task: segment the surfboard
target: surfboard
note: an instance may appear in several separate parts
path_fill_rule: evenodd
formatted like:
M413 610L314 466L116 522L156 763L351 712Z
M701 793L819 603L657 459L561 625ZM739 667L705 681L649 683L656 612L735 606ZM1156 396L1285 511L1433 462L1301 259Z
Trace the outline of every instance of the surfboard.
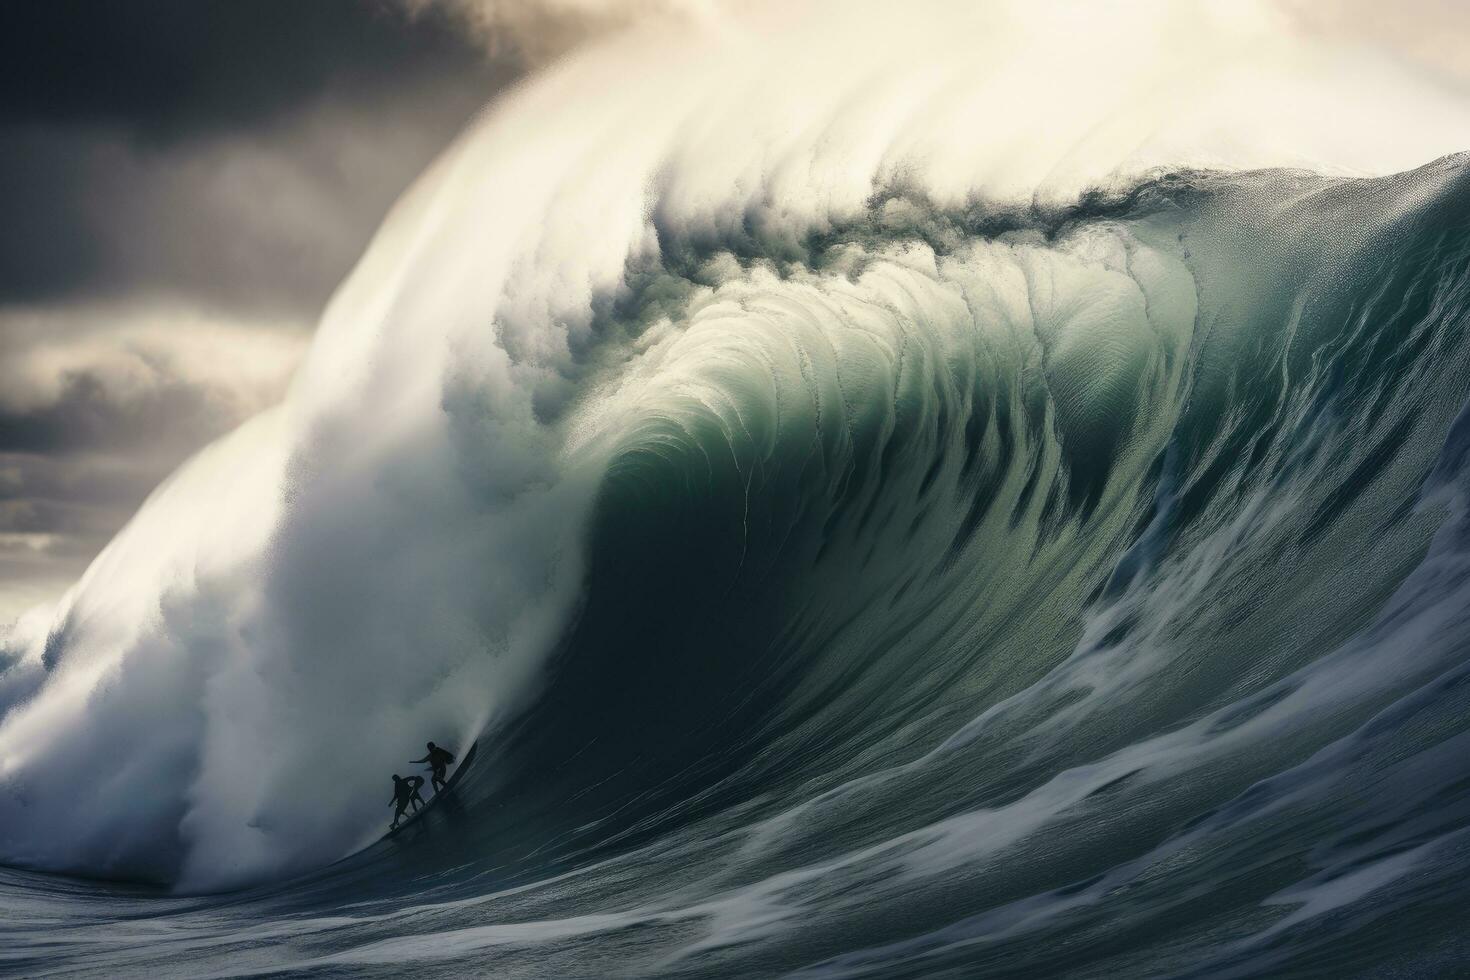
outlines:
M457 765L447 779L443 790L434 794L416 813L411 813L402 820L396 828L390 828L382 839L392 838L414 824L432 809L443 798L452 792L462 775L469 767L475 756L477 744L472 744L468 751L461 757Z

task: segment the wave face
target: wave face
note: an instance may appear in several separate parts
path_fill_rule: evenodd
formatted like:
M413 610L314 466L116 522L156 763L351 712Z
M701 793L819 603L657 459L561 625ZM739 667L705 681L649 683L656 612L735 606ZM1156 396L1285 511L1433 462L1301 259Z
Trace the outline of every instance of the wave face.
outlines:
M28 871L0 871L7 968L122 975L187 964L197 975L389 973L406 958L505 976L1218 976L1461 969L1470 832L1470 156L1411 168L1361 154L1428 154L1440 134L1399 128L1344 165L1406 171L1363 179L1279 153L1280 113L1261 121L1232 98L1208 121L1139 93L1191 60L1186 108L1283 83L1280 57L1248 17L1139 10L1137 23L1059 4L1082 24L1062 39L1027 25L1021 8L933 20L877 11L864 27L892 41L880 59L854 59L849 22L811 15L778 40L712 28L649 28L565 63L484 117L404 201L332 306L288 401L195 459L157 493L57 609L17 624L0 669L0 857ZM457 795L419 830L378 845L388 773L426 737L481 750ZM1035 131L1010 103L1022 71L1101 81L1032 91L1026 112L1054 111L1083 142ZM1329 70L1292 92L1307 129L1316 93L1365 84ZM669 64L607 92L604 79L653 50ZM50 871L168 886L87 884ZM995 62L975 79L976 44ZM77 926L57 936L58 903Z

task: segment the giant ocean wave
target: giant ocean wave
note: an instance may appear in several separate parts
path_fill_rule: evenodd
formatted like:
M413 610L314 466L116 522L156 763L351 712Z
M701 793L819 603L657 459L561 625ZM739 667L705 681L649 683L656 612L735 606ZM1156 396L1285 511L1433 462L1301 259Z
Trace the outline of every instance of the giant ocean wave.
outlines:
M1020 7L775 18L644 28L556 67L491 110L406 198L332 305L287 402L203 453L163 486L60 605L16 624L0 672L0 858L27 871L5 872L12 964L117 974L184 960L195 973L386 972L407 955L516 975L1231 975L1464 964L1457 925L1470 849L1470 415L1470 160L1443 141L1470 111L1385 64L1371 70L1271 43L1266 14L1053 4L1040 24ZM425 737L482 748L455 804L418 833L379 845L387 774ZM1428 128L1382 114L1409 94L1434 110ZM163 884L172 894L50 877L55 872ZM40 938L63 901L78 924Z

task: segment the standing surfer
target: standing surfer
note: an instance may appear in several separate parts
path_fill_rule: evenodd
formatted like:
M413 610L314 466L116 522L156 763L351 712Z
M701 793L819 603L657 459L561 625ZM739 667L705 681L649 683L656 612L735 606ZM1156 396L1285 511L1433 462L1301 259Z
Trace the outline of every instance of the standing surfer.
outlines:
M432 776L431 783L436 793L442 792L445 786L445 778L447 765L455 760L455 756L447 750L436 746L431 740L427 745L428 753L424 758L410 761L414 763L427 762L432 770Z
M411 802L415 812L425 804L419 792L424 780L418 776L411 776L405 779L394 773L392 777L394 784L394 794L389 805L396 805L396 809L390 829L396 829Z

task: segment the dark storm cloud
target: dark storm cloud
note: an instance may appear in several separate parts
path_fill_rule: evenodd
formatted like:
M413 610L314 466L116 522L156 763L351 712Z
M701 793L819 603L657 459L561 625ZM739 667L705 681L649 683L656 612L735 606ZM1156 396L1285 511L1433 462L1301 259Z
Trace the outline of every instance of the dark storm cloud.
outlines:
M144 139L165 141L195 136L204 130L241 130L329 91L351 91L367 99L412 83L419 78L486 71L478 50L432 7L410 20L399 4L359 0L35 0L0 4L0 117L9 123L37 123L49 126L80 123L119 124Z
M0 534L15 536L45 536L56 543L48 549L55 553L63 551L66 545L77 539L105 538L111 534L120 515L115 508L104 506L91 506L68 500L32 499L21 500L0 500Z
M135 0L131 2L46 2L0 4L0 209L8 223L0 245L0 296L9 302L41 302L64 296L116 294L139 286L213 296L232 304L285 305L306 312L318 307L404 184L517 68L488 62L477 47L432 8L411 19L397 4L336 0L241 2L233 0ZM313 227L292 226L292 207L304 194L317 203L299 216ZM344 136L349 151L376 139L370 154L343 155Z
M0 622L74 576L162 478L190 453L280 396L289 368L326 300L357 259L392 202L477 110L522 69L513 50L487 59L482 40L436 6L374 0L17 0L0 4L0 575Z
M58 453L107 449L121 452L134 451L150 446L198 444L240 419L209 389L183 378L165 378L136 392L122 393L109 386L103 377L84 371L68 375L57 397L30 411L0 413L0 447L9 452Z
M146 456L138 457L83 453L62 458L0 452L0 626L33 603L50 598L71 582L127 519L160 479L159 462Z
M104 508L120 499L140 499L156 485L157 479L137 464L136 457L120 458L102 454L80 454L66 458L38 457L20 453L0 453L0 504L10 505L8 523L0 524L0 531L44 532L51 517L60 516L69 529L76 530L83 526L73 516L65 516L63 512L73 508L93 509ZM31 508L29 517L23 510L23 505Z
M317 103L244 132L209 131L194 139L160 148L111 129L0 129L0 207L8 223L0 245L0 293L10 304L113 297L143 289L193 297L234 308L285 310L309 321L354 261L393 200L484 99L483 88L414 90L374 103Z
M283 384L290 344L278 344L274 372L264 369L254 383L226 378L227 369L202 370L192 361L171 356L166 331L151 336L151 346L102 334L63 338L47 348L5 351L0 366L0 542L8 549L0 561L0 624L40 597L44 582L51 593L73 579L159 482L191 452L252 414ZM232 334L200 325L190 342L198 346L200 332L216 339L223 356L248 354L253 346L241 343L242 328ZM0 337L7 325L0 317ZM60 367L48 362L63 357Z

